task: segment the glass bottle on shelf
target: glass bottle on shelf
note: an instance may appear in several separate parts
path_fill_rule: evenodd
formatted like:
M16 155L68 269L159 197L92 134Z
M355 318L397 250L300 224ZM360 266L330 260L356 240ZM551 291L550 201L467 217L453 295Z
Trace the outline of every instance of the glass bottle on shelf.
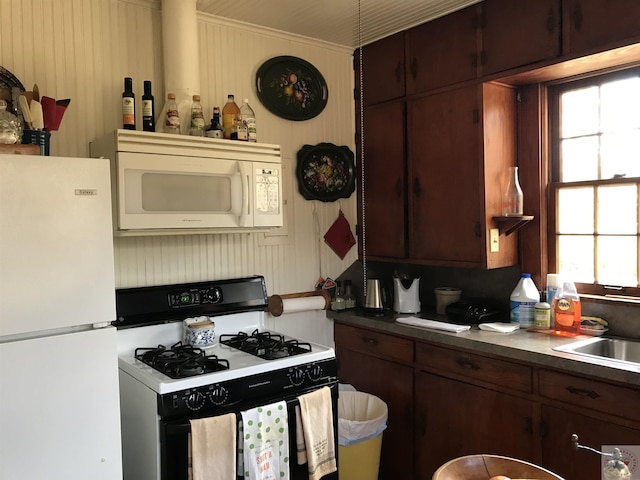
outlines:
M124 77L124 90L122 94L122 115L123 129L136 130L135 113L135 96L133 92L132 82L132 78L128 77Z
M155 132L155 117L154 98L152 94L152 86L151 81L146 80L148 81L144 81L144 93L142 97L142 123L143 131Z
M223 107L222 113L223 117L224 138L227 139L238 140L238 122L241 118L240 110L238 106L235 102L233 94L229 94L227 102Z
M507 185L504 191L502 203L502 216L523 216L523 193L518 180L518 167L509 167L509 169Z
M176 100L176 95L173 93L169 93L168 96L167 108L166 117L165 127L164 129L165 133L180 134L180 125L179 114L177 105Z
M345 309L345 300L342 294L342 286L340 281L337 281L335 291L334 297L331 306L332 310L339 311Z
M352 290L352 285L350 280L344 280L344 293L345 309L350 309L355 308L356 304L356 300Z
M213 107L213 113L211 123L206 132L206 136L210 138L216 138L223 139L223 128L220 121L220 112L219 107Z
M204 136L205 130L205 122L202 107L200 100L200 95L192 95L191 120L189 134L192 136Z
M257 142L257 138L256 121L255 114L253 110L250 106L247 99L245 98L240 108L243 126L246 130L246 140L250 142Z

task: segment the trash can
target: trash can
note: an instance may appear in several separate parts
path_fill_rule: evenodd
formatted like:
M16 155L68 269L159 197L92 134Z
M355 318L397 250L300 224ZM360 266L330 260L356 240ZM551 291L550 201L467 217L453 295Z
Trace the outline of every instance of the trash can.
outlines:
M379 467L382 438L382 433L387 426L388 410L386 403L376 396L367 393L356 391L340 391L338 403L338 440L339 445L338 460L339 479L344 480L377 480Z

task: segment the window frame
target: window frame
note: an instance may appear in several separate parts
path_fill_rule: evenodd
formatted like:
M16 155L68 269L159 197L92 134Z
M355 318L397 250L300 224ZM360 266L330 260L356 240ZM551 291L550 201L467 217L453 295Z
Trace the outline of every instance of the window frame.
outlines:
M556 242L557 228L557 194L558 189L569 184L573 186L590 185L627 184L631 182L640 184L640 177L627 177L620 179L611 179L594 181L572 182L565 183L559 182L560 174L560 123L559 119L560 99L561 94L567 91L586 87L640 75L640 68L636 65L615 71L596 72L576 78L569 78L547 84L548 132L548 172L547 197L547 268L549 272L557 272L557 246ZM619 286L596 283L575 283L579 293L628 301L640 301L640 286Z

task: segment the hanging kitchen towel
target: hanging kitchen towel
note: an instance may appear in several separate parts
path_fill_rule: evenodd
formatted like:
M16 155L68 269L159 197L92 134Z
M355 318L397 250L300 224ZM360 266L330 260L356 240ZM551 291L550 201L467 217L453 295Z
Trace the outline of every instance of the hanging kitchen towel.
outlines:
M249 480L289 480L289 443L288 420L286 402L282 401L242 412L244 479Z
M330 389L326 387L317 390L299 397L302 424L308 462L309 480L318 480L325 475L337 471L337 467L335 451L335 439L333 423L333 413Z
M302 423L300 407L299 405L295 405L296 425L296 439L297 461L298 465L302 465L308 462L307 456Z
M338 218L334 222L324 236L325 241L342 260L356 242L351 230L350 225L343 213L340 209Z
M232 413L224 415L200 419L190 420L191 428L191 450L192 476L193 480L226 480L236 477L236 415Z

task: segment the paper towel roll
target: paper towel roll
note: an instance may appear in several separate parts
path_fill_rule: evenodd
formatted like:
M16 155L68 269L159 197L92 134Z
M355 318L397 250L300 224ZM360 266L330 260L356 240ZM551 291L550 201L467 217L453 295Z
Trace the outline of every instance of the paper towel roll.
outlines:
M320 296L314 296L310 297L300 298L283 299L283 313L289 313L306 311L315 310L321 310L325 308L325 301L324 297Z
M326 309L330 304L331 299L329 293L324 291L318 292L305 292L296 294L272 295L268 300L268 312L274 316L279 316L285 313L299 312Z

